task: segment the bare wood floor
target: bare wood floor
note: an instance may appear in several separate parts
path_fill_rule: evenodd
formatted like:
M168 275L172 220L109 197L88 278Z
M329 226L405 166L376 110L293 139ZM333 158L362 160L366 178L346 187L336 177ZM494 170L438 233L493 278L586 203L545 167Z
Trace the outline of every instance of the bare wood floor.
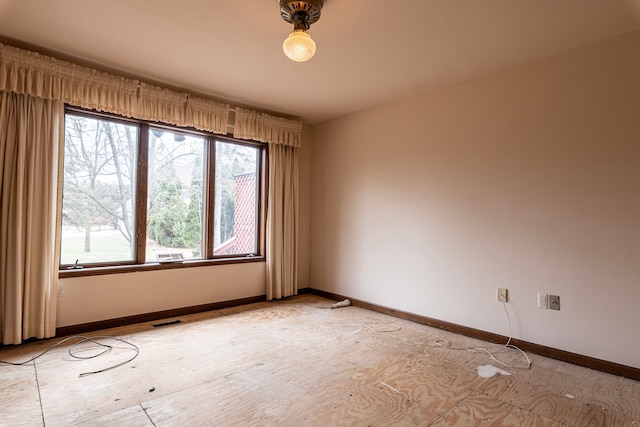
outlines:
M515 351L502 351L496 354L517 368L502 367L482 351L468 352L469 346L501 350L497 346L355 307L330 310L331 301L316 296L304 295L278 302L265 302L178 318L182 323L156 328L153 322L101 331L90 335L112 335L139 345L140 355L129 364L98 374L79 377L82 372L98 370L126 360L134 353L122 345L98 358L79 362L68 355L68 345L57 347L26 367L0 366L0 425L5 426L208 426L369 426L410 425L433 426L478 426L482 425L529 426L627 426L640 425L640 383L531 354L532 369L521 369L526 360ZM0 350L0 360L22 361L42 352L58 339ZM488 377L483 371L501 367L506 373Z

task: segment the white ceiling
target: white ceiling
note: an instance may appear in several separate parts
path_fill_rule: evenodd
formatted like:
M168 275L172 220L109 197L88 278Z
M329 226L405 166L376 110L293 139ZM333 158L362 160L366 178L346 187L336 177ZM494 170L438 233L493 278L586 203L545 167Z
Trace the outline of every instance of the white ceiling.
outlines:
M308 63L294 63L284 56L280 45L293 27L280 19L278 0L0 0L0 41L38 47L49 53L60 53L66 58L82 58L83 62L152 82L161 83L236 104L301 118L311 124L403 98L618 35L640 29L640 0L326 0L320 20L309 30L318 47L316 56Z

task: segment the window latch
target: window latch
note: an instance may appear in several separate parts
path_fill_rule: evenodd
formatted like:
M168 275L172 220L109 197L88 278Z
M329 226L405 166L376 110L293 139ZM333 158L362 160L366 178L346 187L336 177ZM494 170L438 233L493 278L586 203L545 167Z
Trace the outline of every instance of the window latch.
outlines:
M81 269L83 269L83 267L82 265L78 265L79 260L77 258L74 264L74 265L67 267L68 270Z

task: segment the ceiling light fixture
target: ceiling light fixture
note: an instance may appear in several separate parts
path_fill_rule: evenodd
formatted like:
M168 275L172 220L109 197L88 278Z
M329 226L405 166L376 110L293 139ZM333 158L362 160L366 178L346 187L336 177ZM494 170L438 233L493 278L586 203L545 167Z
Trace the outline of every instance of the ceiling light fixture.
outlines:
M280 12L283 19L287 22L294 24L294 29L283 43L283 50L286 56L292 60L298 62L302 62L307 61L314 56L316 49L315 43L307 32L312 24L316 22L320 19L321 11L323 4L323 0L309 0L303 1L279 0Z

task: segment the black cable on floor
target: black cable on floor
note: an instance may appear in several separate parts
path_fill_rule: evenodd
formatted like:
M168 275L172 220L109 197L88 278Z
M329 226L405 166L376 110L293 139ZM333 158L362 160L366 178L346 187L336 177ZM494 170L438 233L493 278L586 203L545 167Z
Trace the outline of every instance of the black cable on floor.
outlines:
M113 349L113 346L97 341L100 340L113 340L124 344L134 350L135 354L130 358L125 361L100 370L82 373L78 376L82 377L107 371L126 364L134 360L139 355L140 351L139 347L132 343L119 338L107 336L101 336L89 337L78 335L74 335L65 338L48 348L44 351L28 360L21 362L9 362L0 360L0 364L19 366L25 365L41 357L51 350L71 340L78 340L69 348L68 353L72 358L83 360L93 359L109 352ZM105 348L100 353L89 356L81 356L74 352L77 346L87 342L88 341Z

